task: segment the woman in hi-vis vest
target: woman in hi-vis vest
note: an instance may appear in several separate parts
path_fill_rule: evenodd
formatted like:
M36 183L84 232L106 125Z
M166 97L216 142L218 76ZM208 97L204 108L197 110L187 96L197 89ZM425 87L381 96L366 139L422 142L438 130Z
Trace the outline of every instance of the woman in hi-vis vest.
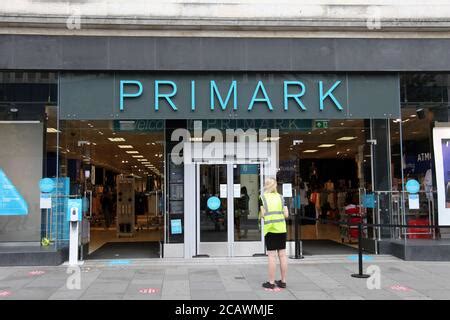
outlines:
M288 210L284 203L284 199L277 191L277 181L271 177L265 180L264 191L260 198L260 218L264 220L264 234L268 257L268 269L269 281L262 284L264 288L274 289L276 285L281 288L286 288L287 261L286 252L286 242L287 236L286 219L288 216ZM277 252L280 262L281 276L281 280L275 281L276 263Z

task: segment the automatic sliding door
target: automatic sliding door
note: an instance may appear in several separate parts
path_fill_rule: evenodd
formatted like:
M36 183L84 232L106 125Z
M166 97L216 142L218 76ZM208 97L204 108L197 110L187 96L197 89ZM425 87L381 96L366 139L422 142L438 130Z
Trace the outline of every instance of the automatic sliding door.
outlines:
M199 164L198 181L199 185L198 206L197 226L198 234L198 248L197 253L201 255L218 256L229 256L228 243L229 239L228 234L227 212L228 208L227 199L228 199L227 184L227 165L223 164Z
M234 231L233 256L251 256L254 254L259 254L264 252L264 247L262 239L261 228L259 218L259 196L261 192L261 168L259 164L241 164L237 165L233 165L233 188L234 204L233 208L234 214Z

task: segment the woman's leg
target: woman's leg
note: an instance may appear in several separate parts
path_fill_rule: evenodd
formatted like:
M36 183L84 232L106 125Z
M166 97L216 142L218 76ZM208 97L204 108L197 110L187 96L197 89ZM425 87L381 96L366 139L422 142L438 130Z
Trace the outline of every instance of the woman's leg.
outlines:
M268 270L269 282L272 284L274 284L275 279L276 265L276 250L269 250L267 251L268 257Z
M280 262L281 280L282 282L286 282L287 269L288 267L287 261L286 250L284 249L282 250L278 250L278 255Z

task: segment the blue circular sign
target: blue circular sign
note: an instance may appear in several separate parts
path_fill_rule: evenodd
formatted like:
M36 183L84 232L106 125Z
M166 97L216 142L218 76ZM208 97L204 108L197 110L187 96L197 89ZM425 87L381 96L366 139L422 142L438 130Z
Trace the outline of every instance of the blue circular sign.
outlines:
M219 198L215 196L211 196L207 201L207 205L210 210L216 210L220 208L221 202Z
M49 178L45 178L40 180L39 185L40 191L44 193L48 193L52 192L55 188L55 184L53 180Z
M412 193L418 193L420 189L420 185L418 181L413 179L409 180L408 180L406 184L406 188L407 192Z

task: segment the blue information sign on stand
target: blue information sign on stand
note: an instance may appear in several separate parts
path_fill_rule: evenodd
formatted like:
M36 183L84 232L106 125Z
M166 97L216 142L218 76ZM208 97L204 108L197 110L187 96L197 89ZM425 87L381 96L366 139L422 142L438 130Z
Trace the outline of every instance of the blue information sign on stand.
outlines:
M81 221L82 219L82 199L68 199L67 209L66 214L66 220L68 221L70 221L74 211L76 215L77 213L77 221Z

